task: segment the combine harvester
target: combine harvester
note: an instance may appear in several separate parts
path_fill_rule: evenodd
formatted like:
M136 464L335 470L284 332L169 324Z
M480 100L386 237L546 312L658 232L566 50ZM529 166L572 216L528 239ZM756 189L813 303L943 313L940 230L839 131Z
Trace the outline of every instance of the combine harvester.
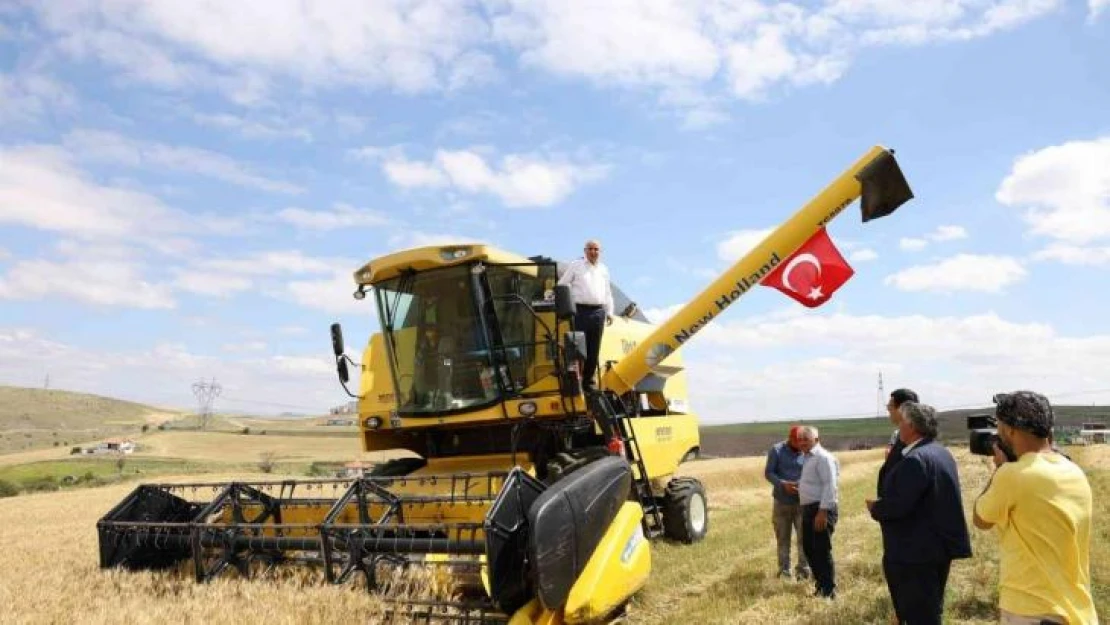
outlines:
M542 256L524 258L482 245L430 246L398 252L370 262L354 273L357 300L373 293L383 331L370 337L358 366L345 356L339 324L331 326L339 378L347 390L350 363L360 368L358 402L363 451L408 450L412 457L388 461L364 478L208 484L141 485L98 521L101 568L191 569L198 582L227 573L256 578L287 564L307 565L329 583L341 584L360 576L407 622L597 623L613 617L646 582L651 566L650 538L663 537L689 544L701 540L708 530L707 495L698 479L674 476L679 465L699 453L698 419L687 411L686 380L679 348L860 197L863 222L886 216L913 197L892 152L877 145L668 320L654 327L615 286L617 317L604 333L599 390L583 392L578 365L585 351L583 334L573 329L574 304L566 287L557 286L558 264ZM450 597L397 597L389 591L397 567L424 566L451 582Z

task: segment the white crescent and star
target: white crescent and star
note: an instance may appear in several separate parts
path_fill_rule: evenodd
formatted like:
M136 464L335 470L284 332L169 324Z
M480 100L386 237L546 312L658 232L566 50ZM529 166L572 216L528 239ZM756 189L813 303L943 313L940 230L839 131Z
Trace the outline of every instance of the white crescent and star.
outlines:
M790 283L790 276L792 271L802 264L811 264L815 269L819 283L821 276L821 264L815 255L811 253L804 253L797 256L788 263L784 270L782 280L783 286L796 293L800 292ZM812 287L806 297L812 300L817 300L824 296L820 286Z

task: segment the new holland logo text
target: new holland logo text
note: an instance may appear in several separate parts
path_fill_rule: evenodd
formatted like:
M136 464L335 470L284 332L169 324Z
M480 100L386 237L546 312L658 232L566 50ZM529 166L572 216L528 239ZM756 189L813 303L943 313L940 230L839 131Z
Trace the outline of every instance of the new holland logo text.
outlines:
M760 267L759 271L737 281L732 289L720 295L715 299L716 311L710 310L688 327L677 333L673 337L676 342L681 344L688 340L698 331L709 323L715 316L726 309L735 300L755 286L781 262L777 252L772 252L767 262Z

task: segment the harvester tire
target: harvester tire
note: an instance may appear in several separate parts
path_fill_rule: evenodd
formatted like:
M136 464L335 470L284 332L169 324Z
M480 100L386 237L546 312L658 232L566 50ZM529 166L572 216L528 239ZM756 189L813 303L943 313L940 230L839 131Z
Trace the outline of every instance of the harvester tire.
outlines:
M662 506L664 533L666 537L688 544L700 541L705 537L708 527L708 510L707 499L704 487L699 480L689 477L677 477L669 482L664 493Z

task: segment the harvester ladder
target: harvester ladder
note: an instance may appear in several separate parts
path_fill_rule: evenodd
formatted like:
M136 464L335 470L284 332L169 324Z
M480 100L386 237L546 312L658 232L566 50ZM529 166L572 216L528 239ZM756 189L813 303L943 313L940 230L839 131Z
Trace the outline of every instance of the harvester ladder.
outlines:
M651 484L635 434L629 419L623 412L614 408L613 404L605 394L599 392L597 396L600 415L608 423L616 426L615 433L623 444L625 456L633 468L633 487L643 510L642 526L645 536L653 538L661 534L664 528L662 514L657 500L653 492Z

